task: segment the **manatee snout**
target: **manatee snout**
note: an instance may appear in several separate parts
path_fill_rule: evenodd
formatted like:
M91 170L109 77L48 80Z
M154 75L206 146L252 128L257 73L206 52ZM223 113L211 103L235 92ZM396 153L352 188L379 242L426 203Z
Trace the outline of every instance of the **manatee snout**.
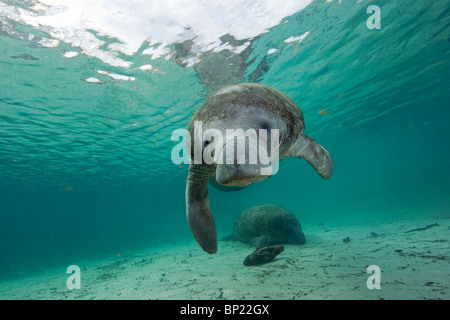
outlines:
M226 164L222 164L217 166L216 173L216 180L219 184L227 186L235 186L244 187L256 182L261 181L269 177L261 174L261 166L254 164L230 165Z
M287 242L286 243L294 244L298 244L300 245L305 243L306 242L306 238L300 227L296 227L291 229L286 233Z
M288 244L303 244L307 241L300 224L297 219L293 218L293 216L281 216L276 219L278 224L277 231L278 237L283 240L283 243Z
M261 163L259 154L266 151L263 147L259 152L258 150L258 146L251 140L243 144L243 138L240 139L228 139L218 153L216 160L216 181L220 184L226 186L232 186L245 187L253 183L265 180L269 176L266 174L267 168L270 168L270 163Z

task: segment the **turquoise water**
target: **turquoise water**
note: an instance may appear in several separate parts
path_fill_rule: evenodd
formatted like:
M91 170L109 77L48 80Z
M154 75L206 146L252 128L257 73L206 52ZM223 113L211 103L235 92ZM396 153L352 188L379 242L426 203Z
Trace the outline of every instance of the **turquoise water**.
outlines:
M245 50L234 53L227 49L197 53L188 38L167 44L168 55L157 57L145 54L145 49L158 47L150 38L139 44L134 52L127 54L110 49L118 40L98 30L84 30L103 43L98 48L129 64L121 65L89 51L75 40L77 34L61 39L50 28L31 24L17 17L19 10L32 10L33 1L1 1L0 11L0 278L5 279L59 265L66 266L78 259L106 256L120 252L192 238L185 216L185 184L188 168L171 163L171 150L176 144L170 140L173 130L186 127L191 115L211 92L226 85L243 82L259 82L275 87L290 96L302 109L306 125L305 132L330 151L337 164L331 180L323 181L306 162L298 159L284 159L276 176L238 192L226 193L210 188L210 201L219 235L229 233L239 212L253 205L272 203L282 206L295 214L302 223L333 221L344 224L373 219L381 220L397 216L450 214L450 111L449 106L450 78L450 7L448 1L336 1L315 1L296 13L283 17L277 24L250 38L223 34L217 42L237 46L247 43ZM371 16L366 11L370 4L381 8L381 29L367 29L366 20ZM187 63L191 57L201 60L195 64ZM284 41L307 34L302 40ZM230 21L238 30L240 20ZM137 68L151 63L152 69Z

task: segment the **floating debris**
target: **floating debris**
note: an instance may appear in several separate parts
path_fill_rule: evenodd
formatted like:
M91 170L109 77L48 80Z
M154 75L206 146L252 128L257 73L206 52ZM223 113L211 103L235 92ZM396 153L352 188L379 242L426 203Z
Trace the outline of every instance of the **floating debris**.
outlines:
M292 36L284 40L285 43L289 43L297 41L297 42L301 42L309 33L309 31L301 35L296 37Z
M111 77L112 78L115 80L133 81L137 80L136 79L135 77L128 76L120 74L112 73L106 71L100 70L95 71L99 74Z
M92 77L88 78L83 80L86 82L91 83L96 83L100 84L104 83L104 82L96 78Z
M73 58L79 55L79 52L71 51L67 52L66 52L63 54L61 55L65 58Z

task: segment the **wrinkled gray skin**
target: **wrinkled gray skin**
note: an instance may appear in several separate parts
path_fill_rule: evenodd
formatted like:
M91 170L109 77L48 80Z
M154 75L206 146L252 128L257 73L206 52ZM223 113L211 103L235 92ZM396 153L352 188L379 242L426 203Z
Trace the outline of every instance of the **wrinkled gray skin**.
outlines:
M262 129L268 129L270 138L270 129L279 129L279 160L289 157L297 157L306 160L319 174L324 180L330 178L334 169L334 161L329 153L311 138L303 134L304 128L304 119L299 107L287 96L275 89L264 85L254 83L234 85L220 90L210 96L191 117L188 127L191 139L188 143L191 159L186 188L186 197L187 219L192 232L196 240L206 252L211 254L217 252L217 234L209 202L207 187L208 182L211 177L215 177L216 182L224 187L235 188L241 188L262 180L269 176L260 174L260 169L268 167L260 163L254 164L209 164L203 163L194 165L194 142L197 138L201 141L201 137L194 137L194 121L201 121L203 134L207 129L214 128L220 130L225 138L225 129L241 129L245 131L250 128L255 130ZM224 139L221 146L211 145L216 152L224 152L227 143L233 143ZM208 144L214 144L215 140L201 145L202 151Z
M257 248L269 245L294 244L305 244L306 239L300 224L295 216L286 210L275 205L262 205L249 208L241 212L235 223L232 235L230 235L222 240L237 240L251 244Z

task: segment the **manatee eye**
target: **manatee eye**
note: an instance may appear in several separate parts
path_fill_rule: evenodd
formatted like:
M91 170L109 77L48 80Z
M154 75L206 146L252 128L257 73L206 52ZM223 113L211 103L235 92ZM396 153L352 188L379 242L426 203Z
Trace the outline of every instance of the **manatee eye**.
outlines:
M208 140L204 140L203 143L203 147L205 148L215 140L214 136L213 136Z
M209 145L215 140L213 139L209 140L204 140L203 143L203 149L205 150L207 147ZM213 157L215 156L215 152L214 148L211 152L211 156Z

